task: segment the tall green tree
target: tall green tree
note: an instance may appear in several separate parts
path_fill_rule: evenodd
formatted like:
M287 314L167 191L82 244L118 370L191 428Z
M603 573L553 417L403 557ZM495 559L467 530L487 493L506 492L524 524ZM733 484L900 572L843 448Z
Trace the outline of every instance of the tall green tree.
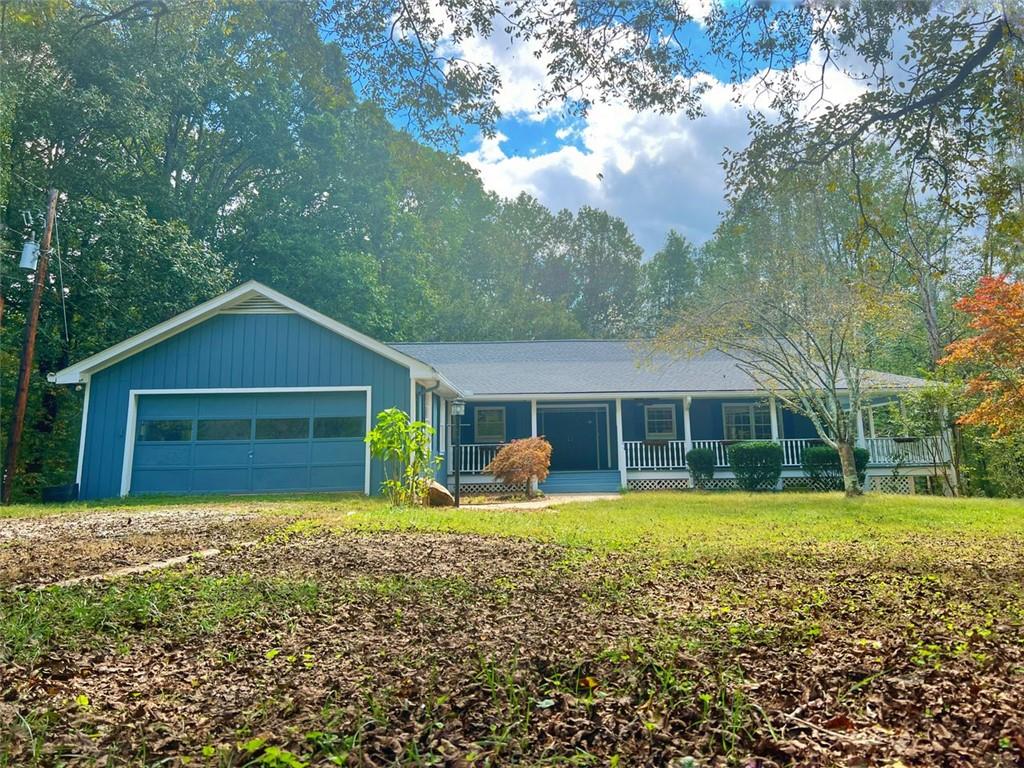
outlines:
M672 320L674 315L687 299L692 297L697 285L696 249L686 238L674 230L670 230L662 247L643 267L643 293L645 321L651 331L656 331Z

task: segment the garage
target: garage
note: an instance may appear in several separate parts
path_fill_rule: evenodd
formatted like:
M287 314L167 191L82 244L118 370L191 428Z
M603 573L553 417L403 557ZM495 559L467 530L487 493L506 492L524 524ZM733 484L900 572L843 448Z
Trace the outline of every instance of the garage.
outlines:
M134 440L125 463L130 465L130 494L303 491L366 491L367 449L365 441L369 391L366 387L351 391L314 391L206 393L134 393Z

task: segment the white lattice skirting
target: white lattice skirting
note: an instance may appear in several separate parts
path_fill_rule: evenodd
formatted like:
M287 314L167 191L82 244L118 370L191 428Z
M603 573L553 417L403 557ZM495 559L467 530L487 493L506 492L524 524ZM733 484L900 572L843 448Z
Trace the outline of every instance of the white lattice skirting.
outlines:
M682 478L676 478L674 479L632 479L627 481L627 485L630 490L641 491L674 490L685 489L690 487L689 480Z
M910 476L895 476L887 475L885 476L874 476L869 478L869 490L873 492L895 494L909 495L914 493L914 478Z
M493 495L516 494L525 493L525 484L479 483L461 483L459 492L463 495ZM453 490L454 486L450 485L448 490Z

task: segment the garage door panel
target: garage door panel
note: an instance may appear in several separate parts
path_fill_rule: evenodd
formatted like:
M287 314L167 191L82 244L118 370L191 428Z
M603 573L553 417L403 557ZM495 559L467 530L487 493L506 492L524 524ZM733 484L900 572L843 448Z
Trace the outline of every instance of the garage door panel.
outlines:
M133 472L132 483L132 491L139 493L180 493L189 488L191 469L155 469L140 469Z
M325 393L317 397L314 403L313 416L365 416L365 394L361 392L344 392L340 393Z
M308 464L310 451L309 441L293 442L261 442L257 441L254 445L253 452L253 466Z
M309 467L305 465L291 467L264 467L253 470L253 485L255 490L270 491L305 490L309 488Z
M151 444L141 443L136 446L133 465L137 468L154 468L178 466L187 467L192 464L192 444L181 444L177 443L171 444Z
M348 490L357 491L363 489L365 469L361 463L353 465L313 466L310 471L310 487L319 490Z
M195 444L194 455L194 462L197 467L226 467L235 466L248 467L250 462L250 454L251 448L249 443L230 443L203 442Z
M325 441L313 441L311 461L314 465L321 464L362 464L365 456L365 443L361 440L325 440Z
M197 492L244 492L250 490L250 477L251 471L248 467L232 468L197 468L192 471L192 491Z
M197 402L197 396L173 395L171 396L147 397L141 398L137 417L139 421L148 420L186 418L194 418L196 414Z
M306 393L300 393L290 394L277 394L259 395L256 404L256 418L293 417L309 417L313 402L313 395Z
M255 397L248 395L227 394L223 395L204 395L198 398L198 418L250 418L254 415L255 403Z

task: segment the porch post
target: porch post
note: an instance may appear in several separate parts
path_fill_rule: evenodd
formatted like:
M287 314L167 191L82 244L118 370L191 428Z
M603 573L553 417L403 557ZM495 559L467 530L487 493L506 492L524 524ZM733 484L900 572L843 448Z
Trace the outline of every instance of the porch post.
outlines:
M857 424L857 447L866 447L865 432L863 414L863 409L858 409L856 414Z
M531 409L531 437L535 437L538 435L537 426L537 402L535 399L530 401Z
M876 438L876 432L874 414L874 408L870 406L867 410L868 416L868 434L870 438Z
M617 439L617 456L620 479L620 487L624 488L628 487L626 460L626 455L623 434L622 403L621 398L616 398L615 403L615 411Z
M690 420L690 409L692 398L686 395L683 399L683 415L684 437L684 460L686 455L692 448L693 443Z
M772 442L781 446L779 439L779 429L776 398L773 394L769 398L771 438ZM775 489L782 490L784 486L781 474L779 478L776 482Z

